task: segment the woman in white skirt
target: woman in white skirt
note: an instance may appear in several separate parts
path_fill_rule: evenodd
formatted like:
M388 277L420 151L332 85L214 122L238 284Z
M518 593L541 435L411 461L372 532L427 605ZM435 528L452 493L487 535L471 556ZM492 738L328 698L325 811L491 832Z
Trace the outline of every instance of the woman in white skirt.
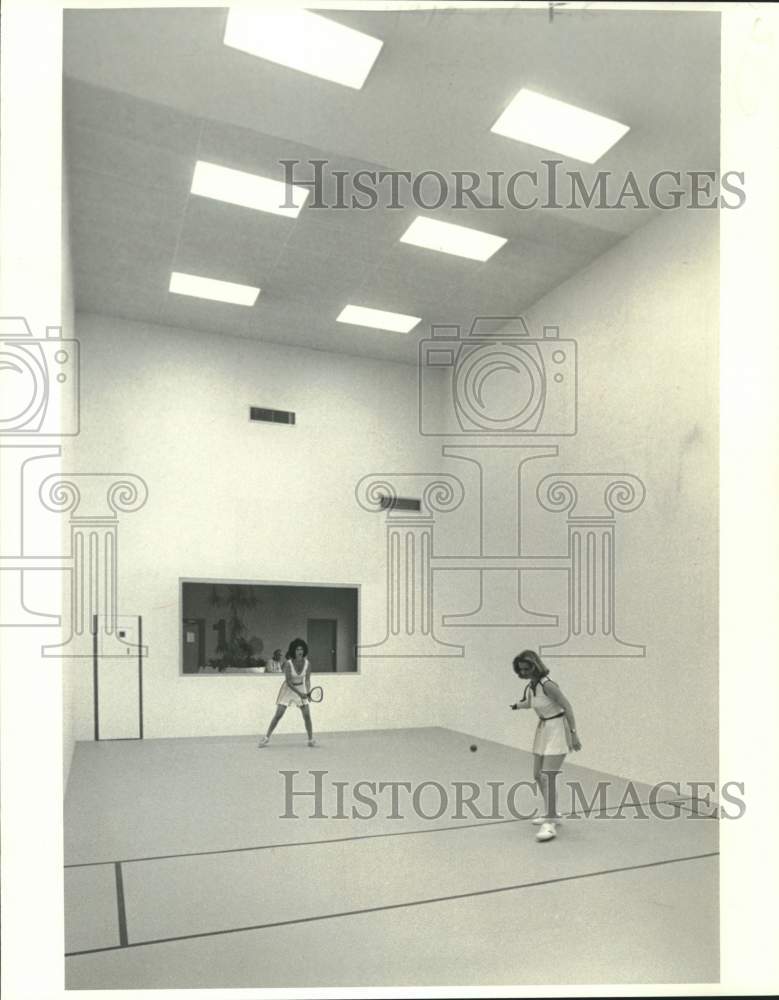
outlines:
M290 642L283 667L284 677L276 702L276 710L265 736L260 739L258 746L263 747L267 745L273 732L289 705L294 705L301 709L308 737L308 745L312 747L317 745L313 737L311 714L307 696L310 689L310 664L307 658L308 646L304 640L297 638Z
M572 750L577 751L581 749L572 708L556 683L549 678L549 670L534 651L526 650L514 657L513 668L519 678L527 681L521 701L512 705L512 709L534 708L539 718L533 745L534 763L534 777L543 798L544 814L532 821L541 827L537 835L539 841L548 841L555 837L560 818L557 810L556 789L557 778L566 755Z

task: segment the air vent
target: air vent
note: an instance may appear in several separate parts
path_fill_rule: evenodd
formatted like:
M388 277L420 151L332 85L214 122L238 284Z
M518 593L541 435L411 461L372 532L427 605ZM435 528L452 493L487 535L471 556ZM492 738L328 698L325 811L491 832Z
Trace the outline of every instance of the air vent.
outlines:
M255 407L250 407L250 420L276 423L294 425L296 416L294 412Z
M421 500L412 498L381 496L381 508L387 510L421 511Z

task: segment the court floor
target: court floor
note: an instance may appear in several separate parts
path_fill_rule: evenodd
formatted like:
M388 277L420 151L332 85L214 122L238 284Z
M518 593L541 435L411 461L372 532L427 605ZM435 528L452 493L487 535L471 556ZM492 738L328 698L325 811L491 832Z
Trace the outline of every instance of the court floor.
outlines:
M562 779L579 784L590 802L600 781L606 784L593 812L572 801L567 784L561 786L561 810L567 815L556 841L539 845L529 818L537 804L529 787L508 791L530 775L532 755L444 728L322 733L319 747L308 748L302 735L281 735L261 751L250 736L77 743L65 804L66 985L70 988L170 988L651 983L715 982L719 978L717 821L694 816L691 801L660 795L662 818L647 807L650 790L570 764Z

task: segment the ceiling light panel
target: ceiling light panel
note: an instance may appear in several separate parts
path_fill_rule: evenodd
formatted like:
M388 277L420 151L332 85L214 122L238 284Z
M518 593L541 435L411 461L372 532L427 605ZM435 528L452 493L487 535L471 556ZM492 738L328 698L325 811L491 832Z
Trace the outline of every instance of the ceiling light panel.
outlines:
M204 161L198 160L195 166L191 188L193 194L257 210L294 218L298 216L309 194L308 190L297 185L287 185L282 182Z
M260 288L178 272L172 272L170 281L169 292L173 293L244 306L254 306L260 292Z
M591 164L596 162L629 131L629 126L564 102L547 97L528 89L521 89L496 122L491 131L525 143Z
M402 333L408 333L420 322L421 318L403 314L352 305L347 305L337 317L338 322Z
M381 40L305 10L265 13L246 8L236 7L229 10L223 44L278 64L355 89L361 89L383 45Z
M504 238L466 227L434 220L418 216L400 238L401 242L441 252L485 262L508 241Z

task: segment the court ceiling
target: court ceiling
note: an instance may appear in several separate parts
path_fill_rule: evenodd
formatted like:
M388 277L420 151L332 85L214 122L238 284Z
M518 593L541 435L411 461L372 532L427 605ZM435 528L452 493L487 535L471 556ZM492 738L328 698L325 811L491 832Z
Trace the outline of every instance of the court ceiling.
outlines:
M475 315L516 315L653 217L656 209L463 209L304 209L295 220L190 195L194 162L200 159L283 180L282 159L327 159L329 170L439 171L448 178L455 172L542 170L542 159L562 158L561 170L580 170L588 187L599 169L622 179L630 170L644 184L658 170L716 170L719 160L719 16L585 11L558 12L551 23L545 11L326 12L332 19L382 39L383 48L361 91L298 73L223 45L226 8L71 11L65 17L64 119L76 309L177 327L411 363L432 323L469 324ZM629 134L592 167L494 134L490 126L523 85L631 125ZM485 264L402 244L398 239L418 213L505 236L509 242ZM167 285L173 269L261 287L256 306L247 308L169 294ZM407 336L339 324L334 319L347 302L421 316L423 322Z

